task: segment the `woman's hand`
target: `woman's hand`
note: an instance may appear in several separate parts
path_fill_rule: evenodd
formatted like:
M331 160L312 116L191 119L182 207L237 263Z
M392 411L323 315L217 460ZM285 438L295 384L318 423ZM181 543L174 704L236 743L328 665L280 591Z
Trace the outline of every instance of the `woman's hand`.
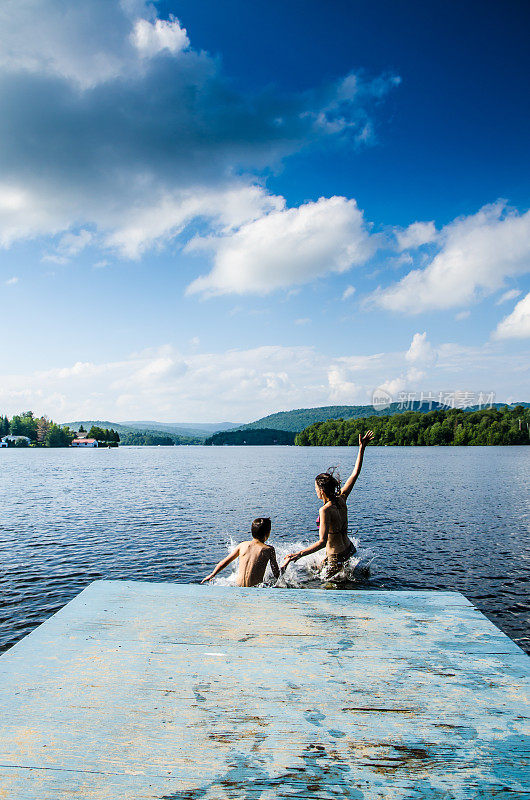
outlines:
M290 563L294 561L297 561L301 556L300 552L296 553L291 553L287 555L283 563L282 568L283 569L285 569L288 565Z
M374 438L374 434L372 430L368 430L364 435L359 434L359 446L361 447L365 447L368 443L370 441Z
M213 574L211 574L207 576L201 581L201 585L205 583L210 581L213 577Z

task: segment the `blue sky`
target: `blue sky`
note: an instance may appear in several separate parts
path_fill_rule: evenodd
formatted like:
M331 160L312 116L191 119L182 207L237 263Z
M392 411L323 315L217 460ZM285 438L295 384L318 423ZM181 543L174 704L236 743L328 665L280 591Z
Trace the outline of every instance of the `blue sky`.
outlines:
M88 0L81 7L61 0L5 1L0 11L0 244L2 367L0 408L10 414L29 407L60 420L91 418L175 421L246 421L274 411L302 406L371 402L373 390L381 386L395 398L430 392L495 393L498 400L528 399L528 339L530 335L530 267L528 53L524 36L530 15L526 3L261 2L161 2Z

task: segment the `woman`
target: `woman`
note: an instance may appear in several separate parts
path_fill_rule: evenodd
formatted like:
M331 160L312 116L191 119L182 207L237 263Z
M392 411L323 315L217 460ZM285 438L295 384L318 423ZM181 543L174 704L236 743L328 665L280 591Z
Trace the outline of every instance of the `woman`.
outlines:
M366 446L374 437L373 431L369 430L362 437L359 433L359 449L354 469L341 491L340 482L329 472L319 474L315 480L315 490L318 497L323 503L319 513L319 540L308 547L296 553L292 553L287 556L283 565L283 570L290 563L326 547L326 558L323 563L328 565L328 577L339 572L344 564L356 551L355 547L348 536L348 526L347 499L360 473Z

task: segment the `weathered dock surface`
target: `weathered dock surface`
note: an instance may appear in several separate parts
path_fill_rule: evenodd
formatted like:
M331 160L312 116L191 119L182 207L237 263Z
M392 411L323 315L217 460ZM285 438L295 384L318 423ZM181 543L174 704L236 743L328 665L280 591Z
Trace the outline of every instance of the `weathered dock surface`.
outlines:
M68 605L0 658L0 798L11 800L61 800L65 798L192 800L314 798L461 800L529 798L529 658L457 592L345 592L314 590L255 590L132 582L100 581L92 584Z

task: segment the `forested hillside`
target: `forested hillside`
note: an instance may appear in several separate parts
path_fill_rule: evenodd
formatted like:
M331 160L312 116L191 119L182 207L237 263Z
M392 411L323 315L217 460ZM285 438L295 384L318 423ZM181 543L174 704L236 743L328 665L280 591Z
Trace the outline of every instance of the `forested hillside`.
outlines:
M182 437L171 436L155 432L132 432L123 435L121 442L123 446L173 446L176 444L183 444L198 443L194 441L179 441Z
M506 407L467 412L459 409L435 410L427 413L409 412L384 416L373 415L363 418L347 420L330 420L311 425L296 436L295 444L300 445L325 446L357 446L359 433L371 428L375 433L373 445L513 445L530 444L530 409L519 405L514 408Z
M112 427L120 436L121 445L167 444L202 444L206 435L175 426L163 423L114 423L107 421L77 421L64 424L78 431L82 425L87 430L93 426L104 429ZM171 441L154 442L153 438L163 438Z
M292 432L270 429L247 429L245 430L240 430L219 432L205 440L205 445L294 445L295 434Z
M447 410L447 406L443 406L435 402L430 403L416 401L409 403L393 403L387 408L383 410L376 410L370 405L330 406L298 409L280 412L267 416L245 425L237 426L241 430L270 428L295 432L300 432L312 424L329 420L364 418L379 416L386 416L410 413L410 411L424 413L439 409ZM477 408L467 408L466 413ZM495 407L500 408L502 404L495 404ZM523 403L523 407L528 407L528 403Z

